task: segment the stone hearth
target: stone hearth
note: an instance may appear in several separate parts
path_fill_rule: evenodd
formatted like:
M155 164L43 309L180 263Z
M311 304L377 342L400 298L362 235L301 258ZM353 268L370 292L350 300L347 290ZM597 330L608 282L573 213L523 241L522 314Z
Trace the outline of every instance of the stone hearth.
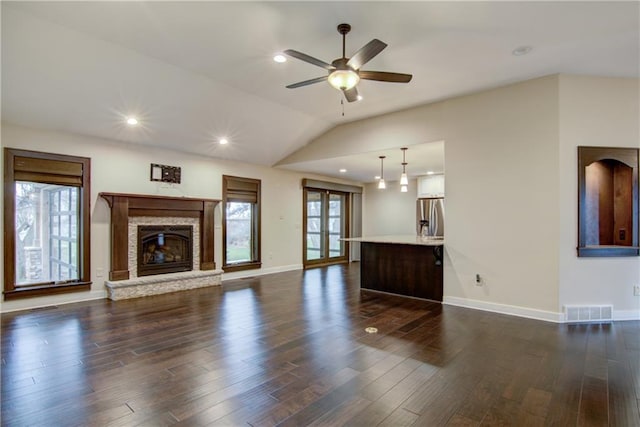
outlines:
M117 281L107 281L105 284L107 288L109 300L120 300L180 291L205 287L216 286L221 284L222 270L208 270L206 271L195 271L163 274L150 276L138 277L133 279Z

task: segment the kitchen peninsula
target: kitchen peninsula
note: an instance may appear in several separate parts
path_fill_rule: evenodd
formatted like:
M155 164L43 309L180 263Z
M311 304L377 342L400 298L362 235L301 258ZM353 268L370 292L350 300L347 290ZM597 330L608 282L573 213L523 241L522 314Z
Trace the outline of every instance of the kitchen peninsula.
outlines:
M436 301L442 301L443 291L443 271L442 262L444 240L440 238L427 238L410 235L393 235L391 236L378 236L351 238L343 240L361 243L361 288Z

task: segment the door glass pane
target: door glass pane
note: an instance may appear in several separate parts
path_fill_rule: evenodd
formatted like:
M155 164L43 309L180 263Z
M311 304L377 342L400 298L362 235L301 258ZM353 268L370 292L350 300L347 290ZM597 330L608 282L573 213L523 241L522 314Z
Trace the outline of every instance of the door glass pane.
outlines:
M345 203L346 197L342 194L329 194L329 216L328 220L329 238L329 257L339 257L344 256L344 242L340 240L345 234L344 220L345 212Z
M325 258L324 227L324 211L323 206L324 194L320 192L307 190L307 216L306 221L307 225L306 236L306 243L307 247L306 256L306 260L316 260Z
M16 286L71 280L76 280L80 277L78 263L80 246L77 232L79 217L79 188L22 181L16 181L15 186L16 278Z
M253 237L252 228L253 204L249 202L227 202L226 207L226 260L227 264L253 261Z

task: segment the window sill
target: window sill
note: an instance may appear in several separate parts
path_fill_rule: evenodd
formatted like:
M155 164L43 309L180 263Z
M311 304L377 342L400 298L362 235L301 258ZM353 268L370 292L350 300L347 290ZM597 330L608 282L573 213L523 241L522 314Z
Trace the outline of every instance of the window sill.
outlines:
M222 268L224 272L229 272L242 271L254 269L259 269L261 268L261 264L260 260L255 262L250 262L224 265Z
M606 246L602 245L600 246L585 246L577 248L579 257L631 257L640 256L640 247L634 246Z
M53 284L31 286L27 287L23 287L7 291L4 291L4 300L12 300L16 299L50 295L73 292L89 291L91 287L91 282L76 282L74 283L66 283L57 285Z

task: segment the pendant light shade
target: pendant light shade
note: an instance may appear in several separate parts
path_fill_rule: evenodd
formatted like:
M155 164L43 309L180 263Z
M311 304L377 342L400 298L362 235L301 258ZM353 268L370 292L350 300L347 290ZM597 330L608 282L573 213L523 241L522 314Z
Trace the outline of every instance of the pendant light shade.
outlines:
M403 147L405 148L401 148L401 149L403 153L403 161L402 163L403 169L400 180L401 190L401 192L407 192L408 180L408 178L406 172L406 166L407 164L405 154L406 156L406 150L409 148Z
M384 179L383 168L383 164L384 158L387 156L379 156L381 163L381 167L380 178L378 182L378 189L386 189L386 184Z

